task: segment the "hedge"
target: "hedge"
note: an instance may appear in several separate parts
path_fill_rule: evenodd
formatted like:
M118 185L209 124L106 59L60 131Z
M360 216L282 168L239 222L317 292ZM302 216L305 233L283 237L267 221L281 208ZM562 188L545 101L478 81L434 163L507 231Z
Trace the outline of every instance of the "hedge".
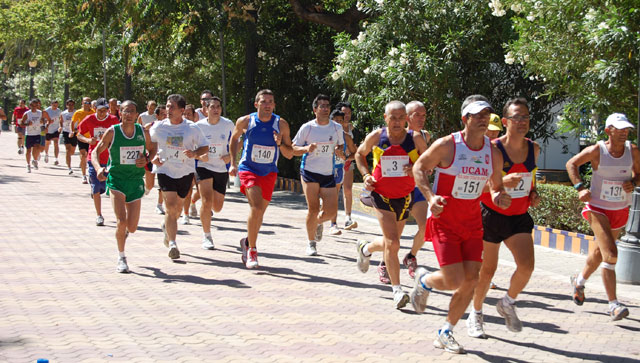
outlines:
M528 209L536 225L542 226L590 235L593 235L587 222L580 214L584 204L578 200L578 193L573 187L559 184L538 184L537 189L541 197L540 203L537 207Z

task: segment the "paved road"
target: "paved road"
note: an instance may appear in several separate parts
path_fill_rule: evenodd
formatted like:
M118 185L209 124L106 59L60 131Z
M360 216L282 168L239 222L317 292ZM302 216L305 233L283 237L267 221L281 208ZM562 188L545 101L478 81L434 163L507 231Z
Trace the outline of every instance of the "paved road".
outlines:
M97 228L88 186L81 184L78 167L74 176L68 176L64 168L43 164L39 170L27 175L24 158L16 153L14 133L4 132L0 135L0 254L3 262L0 266L0 361L25 362L47 357L52 362L103 361L309 361L507 361L632 361L640 359L640 307L640 286L619 285L619 298L631 308L630 318L613 324L605 313L607 300L597 275L587 285L587 302L580 308L569 300L568 277L584 263L584 257L537 247L537 270L517 305L525 328L519 335L508 332L493 306L503 294L514 265L506 252L494 280L500 288L489 291L485 313L487 341L467 337L463 321L455 328L457 338L469 352L466 356L455 356L431 347L436 329L443 323L450 292L433 292L426 314L417 315L410 309L394 310L390 287L378 284L374 265L366 275L356 271L355 242L380 235L375 222L361 216L359 229L339 237L325 237L319 246L320 257L305 257L304 201L301 196L286 192L277 192L268 210L258 244L261 269L250 271L242 266L237 242L244 234L248 206L243 196L231 188L222 212L214 217L216 251L202 251L200 222L179 227L178 243L183 256L179 262L171 262L162 244L161 217L154 213L156 191L143 200L140 230L128 238L127 253L132 273L124 276L115 272L117 257L114 235L115 220L107 198L103 201L106 226ZM431 268L437 265L430 244L419 255L419 263ZM401 254L406 254L415 226L407 226ZM403 269L401 277L405 289L409 289L411 280ZM371 262L378 264L379 254Z

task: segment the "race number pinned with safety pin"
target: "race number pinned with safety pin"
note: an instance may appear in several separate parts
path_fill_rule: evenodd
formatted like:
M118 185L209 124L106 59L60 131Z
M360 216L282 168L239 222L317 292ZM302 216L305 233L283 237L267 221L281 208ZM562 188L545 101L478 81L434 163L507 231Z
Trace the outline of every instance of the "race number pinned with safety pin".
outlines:
M215 159L219 158L226 153L225 143L213 143L209 145L209 158L211 159Z
M275 155L275 146L268 146L258 145L254 144L252 148L251 157L251 161L261 164L268 164L274 161Z
M181 147L171 146L169 144L164 152L166 162L179 163L184 163L188 158L183 151L187 150L183 147Z
M515 174L521 177L521 178L517 185L512 188L505 188L505 191L513 198L521 198L529 195L531 190L532 180L533 180L532 173L528 172L527 173L523 172L524 173L517 173Z
M621 202L626 201L628 197L628 193L625 192L622 186L625 181L619 181L603 180L602 182L600 199L611 202Z
M334 143L332 142L318 142L315 150L313 153L315 157L325 158L329 158L333 157L334 151Z
M390 156L386 156L382 155L380 159L381 161L381 169L383 177L401 177L406 176L404 169L403 170L404 166L410 163L409 157L408 155Z
M120 156L120 164L125 165L136 165L136 160L140 158L143 154L144 146L140 145L141 146L122 146L119 148Z
M455 180L452 191L452 196L458 199L477 199L481 194L485 184L487 180L487 176L475 175L464 174L460 174L455 177Z

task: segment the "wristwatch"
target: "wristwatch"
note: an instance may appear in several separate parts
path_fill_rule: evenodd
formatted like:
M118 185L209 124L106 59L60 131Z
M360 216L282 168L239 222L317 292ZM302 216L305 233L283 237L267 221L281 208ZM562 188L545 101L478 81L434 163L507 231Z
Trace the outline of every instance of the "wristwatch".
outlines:
M579 190L578 191L582 188L584 188L584 183L582 182L580 182L578 183L573 186L575 190Z

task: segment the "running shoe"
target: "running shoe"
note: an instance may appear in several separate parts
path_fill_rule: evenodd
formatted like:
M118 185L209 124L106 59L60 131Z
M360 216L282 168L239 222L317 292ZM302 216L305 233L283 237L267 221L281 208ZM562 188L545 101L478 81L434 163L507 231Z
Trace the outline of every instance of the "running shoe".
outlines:
M609 309L609 313L611 317L612 321L617 321L627 317L629 315L629 311L628 308L619 303L615 305L610 307Z
M390 284L391 282L387 271L386 266L382 260L377 268L378 273L380 282L384 284Z
M211 236L205 236L203 239L202 248L206 250L213 250L215 249L215 245L214 244Z
M394 302L396 306L396 309L400 309L405 307L410 301L410 299L409 295L405 292L401 290L397 290L394 294Z
M321 241L323 236L323 225L322 223L318 223L316 230L315 236L315 240L317 241Z
M307 247L306 252L307 256L317 256L316 242L314 241L310 241Z
M161 215L165 215L165 212L162 205L157 205L155 211L155 213Z
M172 259L172 260L179 259L180 257L180 252L177 246L177 243L173 241L172 240L169 244L169 248L168 257Z
M522 331L522 323L518 317L515 308L515 304L511 304L507 302L503 298L498 300L496 307L497 311L505 320L505 324L508 330L512 332L518 332Z
M469 336L475 338L487 338L483 328L483 313L477 313L471 310L466 321L467 331Z
M117 265L117 271L120 273L129 273L130 271L127 262L126 257L119 257Z
M23 152L23 149L21 148L22 147L18 148L18 153L20 156Z
M246 268L251 269L259 267L258 260L258 255L257 250L254 246L254 248L249 248L247 255Z
M85 175L83 175L82 178L82 184L88 184L87 176Z
M330 228L329 235L341 235L342 232L341 231L337 226L336 224L332 224Z
M96 221L96 226L104 226L104 220L103 216L97 216Z
M357 266L360 272L365 273L368 271L370 264L370 260L371 256L365 256L363 252L363 249L368 242L364 240L360 240L362 241L359 241L356 247L357 247L357 251L358 255L357 260Z
M492 281L490 284L490 289L497 289L497 285Z
M27 173L31 173L31 166L29 165L27 165Z
M346 230L350 230L354 229L358 227L358 223L357 222L350 219L349 218L346 222L345 220L345 225L344 229Z
M184 214L181 218L180 224L181 223L183 225L189 225L190 223L189 216L186 214Z
M190 207L189 217L190 216L192 218L198 218L198 213L195 202L194 204L193 202Z
M162 222L161 225L161 229L163 233L164 238L163 242L166 248L169 248L169 238L166 231L166 227L164 222Z
M413 279L415 275L415 271L416 271L418 267L416 256L410 257L410 253L406 253L408 254L404 256L403 263L404 264L408 271L409 276Z
M247 238L243 238L240 240L240 244L242 256L241 256L243 264L246 264L247 260L248 242Z
M457 342L453 336L453 332L449 330L441 331L443 330L438 330L436 339L434 341L434 347L439 349L443 349L448 352L456 354L461 354L465 353L464 348Z
M72 175L73 173L73 172L72 168L69 168L68 171L68 175Z
M414 309L417 313L422 313L426 310L428 297L431 290L424 285L421 280L429 272L424 268L421 267L416 270L416 274L414 278L413 287L410 293L410 298L412 305Z
M36 170L40 169L38 167L38 161L36 160L32 160L32 163L35 170Z
M570 282L573 289L573 301L575 304L580 306L583 305L585 298L584 289L586 288L583 286L578 286L576 283L577 277L578 276L574 275L570 277Z
M45 154L44 158L44 162L47 163L48 163L49 159L49 158L48 154Z
M56 159L55 158L54 165L57 166L59 165L59 161Z

